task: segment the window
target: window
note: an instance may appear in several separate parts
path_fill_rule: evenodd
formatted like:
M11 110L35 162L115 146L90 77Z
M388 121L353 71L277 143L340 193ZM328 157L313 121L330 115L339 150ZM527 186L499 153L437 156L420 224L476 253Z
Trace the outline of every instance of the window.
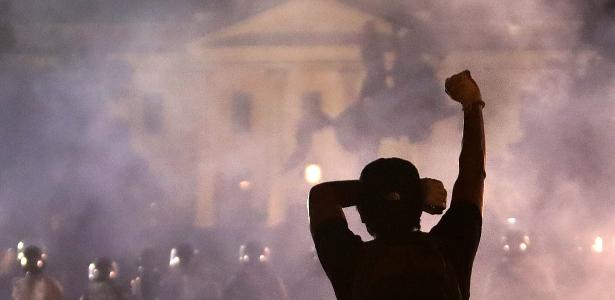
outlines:
M233 94L231 106L232 114L233 129L235 133L245 133L251 131L252 123L252 106L253 98L251 94L246 92L237 92Z

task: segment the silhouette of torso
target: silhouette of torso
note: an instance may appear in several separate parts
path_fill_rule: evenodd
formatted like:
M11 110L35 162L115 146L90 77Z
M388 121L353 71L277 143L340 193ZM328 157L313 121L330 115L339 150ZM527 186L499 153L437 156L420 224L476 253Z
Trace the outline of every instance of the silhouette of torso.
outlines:
M266 300L280 300L287 299L285 288L279 277L270 269L268 265L262 264L256 264L252 265L245 265L239 271L225 290L224 297L227 300Z
M12 299L17 300L59 300L63 299L62 290L58 282L44 275L37 276L26 276L15 281L13 285L12 295Z
M95 282L90 282L87 293L82 297L82 300L122 300L126 299L120 287L113 282L107 281L99 281Z
M435 243L427 233L417 231L409 234L403 238L390 241L374 240L363 244L356 266L356 273L353 288L354 299L395 299L400 298L407 299L406 297L412 295L412 299L460 299L456 281L452 283L449 277L454 276L447 267L447 263L444 257L439 251Z
M167 300L219 300L221 297L221 292L218 283L202 276L196 272L182 272L177 270L170 273L169 276L164 279L161 285L160 299Z
M389 238L379 238L369 242L364 242L350 231L344 219L331 219L321 224L314 230L313 235L319 258L333 286L338 299L468 299L471 268L480 237L482 218L477 207L469 205L458 205L449 210L429 233L417 231L411 231Z

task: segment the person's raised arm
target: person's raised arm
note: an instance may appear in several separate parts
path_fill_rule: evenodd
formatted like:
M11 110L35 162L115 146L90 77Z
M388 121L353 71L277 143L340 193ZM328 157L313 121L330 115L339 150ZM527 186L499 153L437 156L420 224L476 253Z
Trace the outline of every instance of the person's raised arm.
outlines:
M326 182L316 185L310 190L308 202L308 207L310 222L310 228L313 232L318 225L327 220L333 218L345 219L342 208L356 205L359 198L364 192L363 184L357 180L350 180L346 181L338 181Z
M482 110L484 106L478 86L471 76L470 72L466 70L447 79L445 84L446 92L453 100L460 102L463 106L464 118L462 146L459 162L459 174L453 188L451 203L451 207L463 203L467 203L475 205L479 208L482 214L484 181L486 175L485 170L485 143L484 128Z

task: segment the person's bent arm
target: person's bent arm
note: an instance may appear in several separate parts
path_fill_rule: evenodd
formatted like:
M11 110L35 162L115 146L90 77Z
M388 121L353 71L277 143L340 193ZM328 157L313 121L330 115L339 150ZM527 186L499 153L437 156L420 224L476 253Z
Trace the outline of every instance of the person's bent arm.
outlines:
M346 220L342 208L356 205L359 198L364 192L363 184L357 180L349 180L347 181L341 181L325 182L312 187L309 194L308 207L310 222L310 228L313 232L318 225L329 219L336 218Z
M446 80L446 90L453 100L460 102L463 106L464 116L463 139L461 152L459 160L459 174L453 188L451 203L451 207L463 203L469 203L477 206L482 214L483 200L484 180L486 175L485 170L485 143L484 128L482 110L484 103L481 98L480 91L477 85L471 76L469 71L464 71Z

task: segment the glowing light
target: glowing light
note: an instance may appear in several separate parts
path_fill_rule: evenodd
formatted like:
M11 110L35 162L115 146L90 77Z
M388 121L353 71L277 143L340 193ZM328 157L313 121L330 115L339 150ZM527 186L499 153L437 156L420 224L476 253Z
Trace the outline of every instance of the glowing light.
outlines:
M322 177L322 172L320 166L319 166L315 164L309 164L305 169L304 175L306 182L313 185L318 183L321 181Z
M243 180L239 182L239 188L242 190L248 190L252 187L252 183L251 182L246 180Z
M259 260L260 262L264 262L268 261L270 255L270 251L269 247L265 247L263 250L263 253L259 256Z
M519 249L522 251L526 251L528 247L529 246L525 243L520 243L519 245Z
M504 251L508 252L509 250L510 252L510 246L508 245L504 245L503 247Z
M177 252L178 252L176 248L172 248L171 251L170 255L169 266L173 267L178 265L181 261L179 257L177 256Z
M603 251L603 239L599 236L594 239L594 242L591 247L591 251L595 253L602 253Z
M23 241L19 241L17 245L17 249L20 251L22 251L24 248L24 243Z
M38 268L42 268L44 266L44 262L42 260L38 260L36 265L37 265Z
M517 220L517 219L513 217L509 217L508 219L507 217L507 223L511 225L512 225L516 224Z
M20 259L20 263L22 267L27 265L28 261L29 260L25 257L23 257Z
M176 266L180 264L181 260L179 257L175 256L170 259L170 261L169 265L172 266Z

